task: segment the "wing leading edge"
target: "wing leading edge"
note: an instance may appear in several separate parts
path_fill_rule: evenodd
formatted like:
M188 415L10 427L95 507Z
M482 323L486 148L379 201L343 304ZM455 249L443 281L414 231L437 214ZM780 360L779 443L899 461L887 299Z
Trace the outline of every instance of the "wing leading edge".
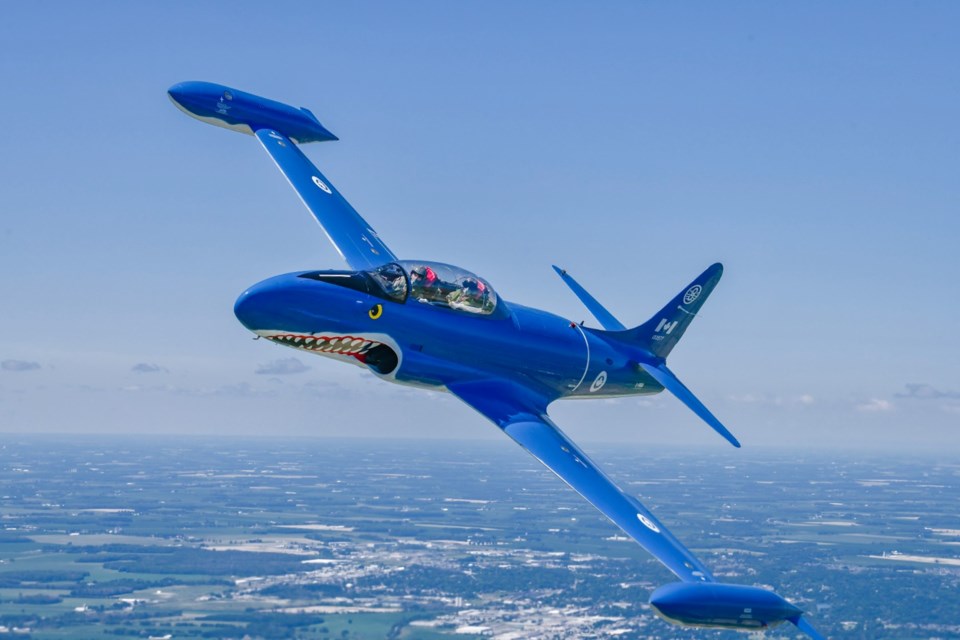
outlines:
M302 152L296 143L338 140L336 136L326 129L309 110L292 106L214 83L194 81L175 84L168 91L168 95L175 105L186 114L203 122L243 133L255 135L321 226L334 246L351 268L359 270L371 269L396 260L395 256L379 238L374 230L341 195Z
M504 379L449 384L448 389L456 396L499 426L504 432L563 480L682 580L686 582L713 582L714 578L706 567L635 498L623 491L549 419L546 413L547 401L531 391Z
M256 137L321 226L336 249L353 269L371 269L396 260L395 256L379 238L373 229L302 152L293 141L278 131L270 129L261 129L255 132Z

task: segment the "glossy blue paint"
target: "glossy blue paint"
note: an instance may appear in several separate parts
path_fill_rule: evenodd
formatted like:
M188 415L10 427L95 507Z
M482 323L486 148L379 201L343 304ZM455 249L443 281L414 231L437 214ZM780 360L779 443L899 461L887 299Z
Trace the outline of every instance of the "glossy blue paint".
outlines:
M683 383L677 377L667 366L665 362L654 364L641 361L640 366L663 386L672 393L710 426L734 446L738 448L741 446L739 442Z
M752 587L718 584L708 569L635 498L622 490L552 422L547 413L550 403L563 398L593 398L653 394L666 388L732 444L740 444L666 365L666 359L722 276L722 265L712 264L647 322L629 330L563 270L556 270L607 330L588 328L551 313L500 299L489 281L458 267L425 261L399 260L373 230L294 143L335 139L309 112L215 84L194 82L177 84L168 91L175 104L188 114L210 124L254 134L318 222L352 270L298 272L272 277L249 288L237 300L234 312L242 324L258 336L279 344L363 367L391 382L448 391L490 420L590 502L684 582L659 588L650 601L660 614L677 624L755 629L788 619L814 638L818 637L797 609L775 594Z
M653 378L635 367L637 353L604 339L602 332L585 329L560 316L502 300L495 315L478 316L409 299L399 302L307 276L316 272L300 272L273 277L246 290L236 302L235 313L243 325L258 335L275 341L276 336L302 336L300 341L282 343L301 350L317 353L317 337L386 334L398 358L398 367L387 373L373 372L396 382L443 388L454 381L487 379L491 376L512 380L530 387L549 402L566 396L603 397L657 393L663 389ZM456 363L450 376L434 369L437 363ZM607 381L599 388L593 384L602 371ZM369 314L376 304L382 308L376 320ZM363 359L353 356L357 364L364 364Z
M282 130L291 138L301 143L338 140L338 138L321 125L315 116L305 108L297 108L214 83L194 81L177 83L168 89L168 95L177 107L189 115L206 122L252 135L255 131L266 128Z
M571 289L600 323L603 328L612 331L623 331L628 328L617 319L598 301L588 292L571 276L565 270L553 265L553 268L561 278Z
M660 587L651 595L650 604L659 615L672 622L686 626L716 627L740 629L765 629L787 621L798 621L803 612L775 593L764 589L749 586L714 583L670 583Z
M325 176L309 161L292 141L292 137L274 128L263 128L254 132L257 138L326 233L334 246L348 264L357 269L370 269L397 259L379 238L373 229L342 196Z

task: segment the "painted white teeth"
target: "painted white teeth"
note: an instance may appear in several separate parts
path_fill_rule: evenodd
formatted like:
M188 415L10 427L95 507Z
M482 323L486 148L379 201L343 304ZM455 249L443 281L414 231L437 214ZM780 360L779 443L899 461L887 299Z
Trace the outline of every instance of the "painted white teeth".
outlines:
M359 357L381 343L353 336L330 336L319 333L307 334L278 334L263 336L274 341L318 353L323 353L348 357Z

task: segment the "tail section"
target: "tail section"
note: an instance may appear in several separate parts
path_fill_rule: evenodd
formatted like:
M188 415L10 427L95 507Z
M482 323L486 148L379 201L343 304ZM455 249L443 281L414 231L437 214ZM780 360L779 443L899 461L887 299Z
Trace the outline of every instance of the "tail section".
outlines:
M740 443L666 365L666 358L680 339L722 276L723 266L716 262L703 272L646 323L632 329L627 329L604 307L565 271L555 266L555 270L607 330L600 333L605 337L638 348L636 367L638 372L645 372L671 393L735 447L740 447Z
M646 349L657 358L665 359L680 339L722 276L723 266L719 263L714 263L702 273L647 322L633 329L618 333L617 337Z
M603 328L610 331L623 331L627 328L618 320L598 301L588 292L571 276L565 270L553 264L553 268L561 278L571 289L600 323Z
M623 331L608 331L604 335L640 348L649 355L640 356L636 368L646 372L735 447L740 447L740 443L667 366L665 360L684 333L722 276L723 266L716 262L704 271L647 322L635 328Z

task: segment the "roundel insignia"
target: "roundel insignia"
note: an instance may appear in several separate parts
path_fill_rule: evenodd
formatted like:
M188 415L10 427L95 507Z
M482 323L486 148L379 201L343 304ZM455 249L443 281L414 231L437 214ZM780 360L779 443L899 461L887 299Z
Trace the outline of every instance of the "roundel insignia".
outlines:
M331 190L318 176L313 176L312 179L315 185L328 194L332 194Z
M698 299L702 291L702 287L698 284L690 287L685 293L683 299L683 303L688 305L692 303Z
M590 392L593 393L599 391L605 384L607 380L607 375L606 371L601 371L597 376L591 385Z
M643 514L638 513L637 517L640 522L649 529L658 534L660 531L659 527Z
M371 319L375 320L379 319L382 315L383 309L382 305L379 303L370 308L368 314Z

